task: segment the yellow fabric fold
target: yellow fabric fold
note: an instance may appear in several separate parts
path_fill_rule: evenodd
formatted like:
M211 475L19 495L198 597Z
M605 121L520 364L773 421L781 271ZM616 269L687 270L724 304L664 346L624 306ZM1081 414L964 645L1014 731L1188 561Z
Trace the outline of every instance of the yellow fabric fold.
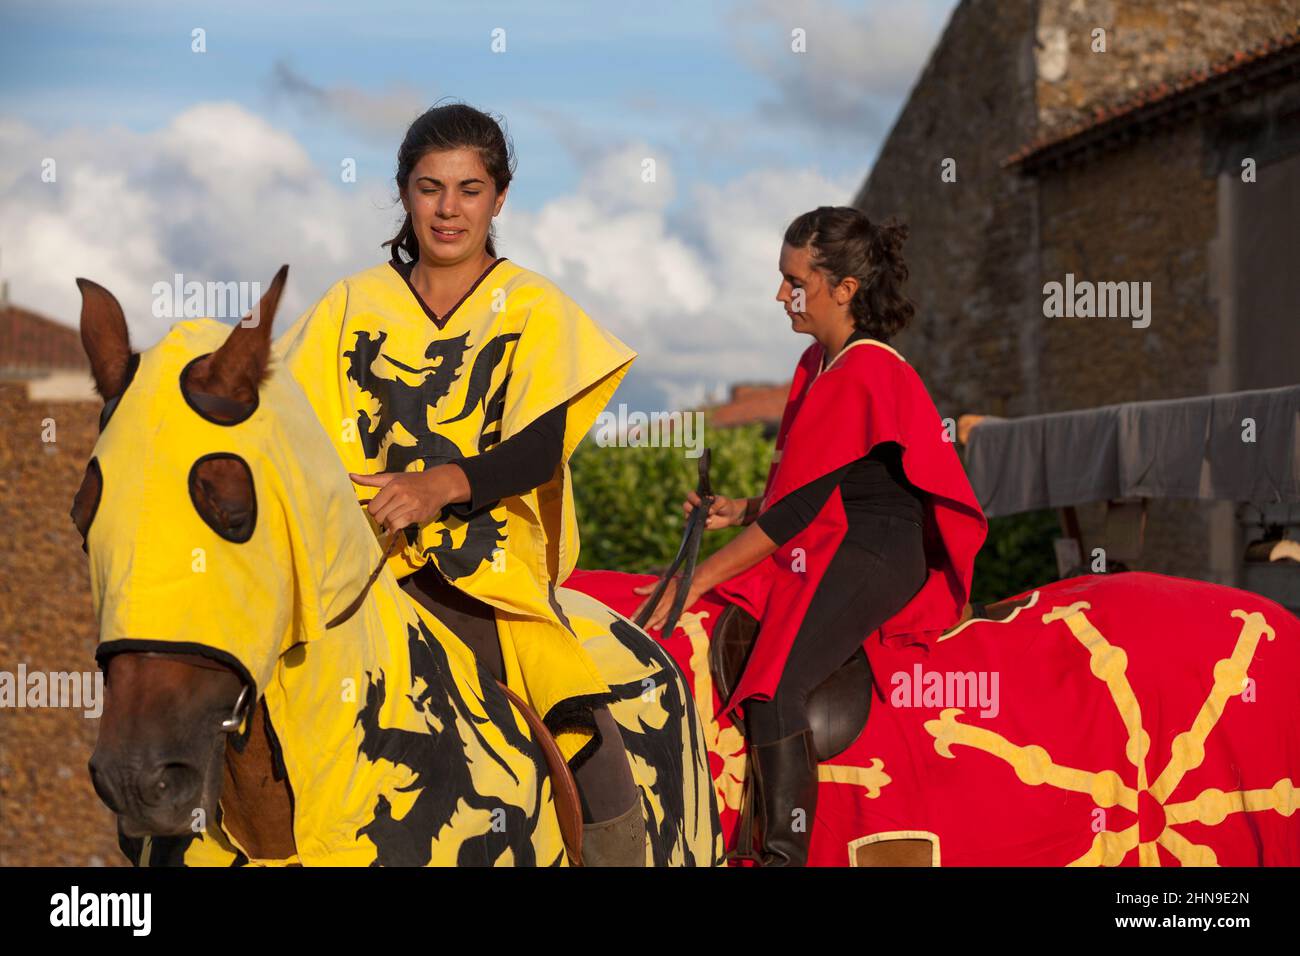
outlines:
M564 702L608 695L609 687L552 601L552 586L561 585L576 565L580 543L568 461L628 370L636 353L598 325L548 279L505 260L497 260L439 329L403 276L387 262L336 283L275 342L276 357L301 385L347 469L353 472L416 471L479 454L514 435L562 401L569 403L561 464L551 480L525 494L503 500L462 520L446 511L423 527L389 562L396 576L404 577L431 561L451 584L495 607L509 685L525 696L543 716L565 711ZM578 729L558 737L566 759L580 751L591 735ZM368 499L375 489L363 488L358 498Z

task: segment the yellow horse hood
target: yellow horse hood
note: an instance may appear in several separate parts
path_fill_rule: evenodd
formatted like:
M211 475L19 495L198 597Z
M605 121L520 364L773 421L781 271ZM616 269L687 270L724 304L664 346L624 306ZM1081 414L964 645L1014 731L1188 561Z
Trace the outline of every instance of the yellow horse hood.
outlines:
M182 391L182 373L191 362L217 349L230 334L231 326L209 319L178 321L158 344L140 354L133 379L112 412L91 455L101 475L101 495L87 536L94 607L100 623L100 657L123 650L157 650L172 645L234 664L258 695L266 688L279 656L293 644L323 636L325 624L362 590L381 551L327 438L304 442L300 436L322 430L310 404L291 376L271 369L252 414L236 424L224 424L206 416ZM247 540L229 540L206 522L195 505L196 465L215 456L235 457L250 471L256 499ZM300 593L296 598L284 584L289 579Z

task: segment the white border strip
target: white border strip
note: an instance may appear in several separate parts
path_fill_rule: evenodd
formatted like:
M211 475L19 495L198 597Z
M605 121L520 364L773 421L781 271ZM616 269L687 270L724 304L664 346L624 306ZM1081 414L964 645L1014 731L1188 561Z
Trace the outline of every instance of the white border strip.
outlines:
M849 866L856 868L857 850L861 847L896 839L924 839L930 841L932 846L931 867L940 867L940 848L938 835L930 831L918 830L899 830L895 831L883 831L862 837L849 842L847 846L849 857Z
M1035 590L1030 601L1023 605L1018 606L1014 611L1005 618L1000 620L972 617L955 628L937 639L936 643L944 641L960 633L970 625L980 623L984 624L1001 625L1009 624L1016 619L1020 612L1035 607L1042 591Z

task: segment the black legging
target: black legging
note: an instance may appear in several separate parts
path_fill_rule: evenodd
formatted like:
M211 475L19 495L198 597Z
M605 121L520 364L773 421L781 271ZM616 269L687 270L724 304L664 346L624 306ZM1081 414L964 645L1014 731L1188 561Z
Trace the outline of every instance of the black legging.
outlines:
M427 564L418 571L401 579L400 584L407 593L432 613L471 649L477 659L497 681L504 683L504 665L493 607L448 583L435 568ZM620 732L607 706L591 708L597 745L573 770L585 823L609 820L623 815L640 797L629 767Z
M926 569L921 526L903 517L880 516L856 516L820 581L794 641L772 700L749 699L743 707L751 743L767 744L811 728L806 710L809 694L853 655L871 632L905 606L925 582Z

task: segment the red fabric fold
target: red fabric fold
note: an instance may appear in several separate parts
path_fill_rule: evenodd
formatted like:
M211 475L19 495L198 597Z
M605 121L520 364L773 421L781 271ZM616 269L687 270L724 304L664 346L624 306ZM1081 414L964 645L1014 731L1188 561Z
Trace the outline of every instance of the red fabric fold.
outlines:
M822 373L823 348L815 342L800 358L783 415L764 493L763 511L796 489L869 453L877 443L893 441L902 447L902 467L911 482L925 492L923 531L928 575L918 594L876 631L864 635L864 643L877 633L891 646L928 645L957 622L969 598L975 556L987 536L987 523L939 414L918 374L895 350L873 339L851 342ZM721 598L741 606L760 621L760 630L742 679L721 713L726 715L750 698L771 699L802 620L825 571L848 527L838 487L812 522L761 563L713 589Z

